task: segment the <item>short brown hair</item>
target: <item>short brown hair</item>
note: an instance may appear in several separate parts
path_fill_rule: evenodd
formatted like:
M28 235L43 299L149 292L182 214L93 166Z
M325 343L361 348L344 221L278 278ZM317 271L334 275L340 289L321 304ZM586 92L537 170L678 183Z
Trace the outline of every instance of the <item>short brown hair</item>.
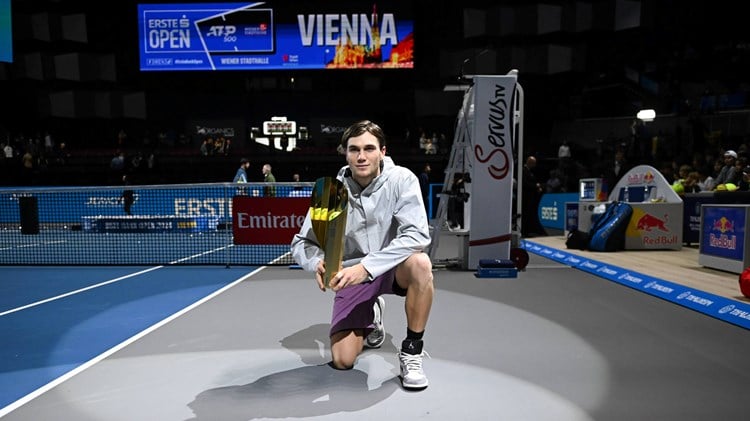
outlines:
M343 133L341 141L341 145L346 148L348 140L353 137L357 137L367 132L373 135L378 140L380 148L386 147L386 137L381 127L375 123L369 120L361 120L349 126Z

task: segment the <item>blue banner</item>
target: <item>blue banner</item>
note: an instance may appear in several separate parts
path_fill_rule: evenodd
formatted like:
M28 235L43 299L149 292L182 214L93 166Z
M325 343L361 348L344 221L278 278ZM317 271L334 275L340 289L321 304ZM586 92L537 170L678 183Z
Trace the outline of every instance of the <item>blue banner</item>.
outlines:
M349 68L413 68L414 33L409 2L382 1L375 4L332 1L324 3L290 5L287 1L282 7L274 7L273 2L225 3L142 4L138 6L140 69L144 71L207 70L259 70Z
M0 62L13 62L12 22L11 15L11 0L0 0Z
M745 246L744 242L746 226L745 226L747 207L732 207L708 206L703 208L702 223L703 230L700 247L701 254L742 261L744 257Z
M579 199L578 193L547 193L541 197L538 209L538 214L539 220L544 227L562 230L566 230L566 217L567 213L566 206L566 202L575 202L576 206Z
M221 221L230 220L232 199L233 195L260 197L264 195L264 185L247 183L240 185L228 184L206 185L196 188L138 188L138 186L128 186L133 192L134 201L131 206L132 215L188 217L216 217ZM0 193L0 201L18 203L20 197L32 196L37 198L39 221L43 223L81 223L83 217L120 216L125 214L122 188L116 189L111 188L87 188L76 190L68 188L53 188L39 189L38 193L32 189L17 193ZM281 197L305 197L310 195L310 188L296 190L290 186L276 186L276 194ZM0 223L18 223L19 213L5 212L0 215ZM8 206L4 205L3 209L12 209L15 205Z

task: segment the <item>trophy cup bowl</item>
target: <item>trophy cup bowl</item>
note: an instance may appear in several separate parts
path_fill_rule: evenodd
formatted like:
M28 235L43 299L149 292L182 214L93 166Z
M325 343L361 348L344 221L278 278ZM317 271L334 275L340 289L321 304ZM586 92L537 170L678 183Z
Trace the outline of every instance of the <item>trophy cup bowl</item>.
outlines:
M341 270L343 257L344 237L346 226L348 196L346 188L342 182L332 177L323 177L316 180L312 193L310 211L313 230L320 245L324 252L324 259L326 271L323 278L324 286L330 288L330 280L337 272Z

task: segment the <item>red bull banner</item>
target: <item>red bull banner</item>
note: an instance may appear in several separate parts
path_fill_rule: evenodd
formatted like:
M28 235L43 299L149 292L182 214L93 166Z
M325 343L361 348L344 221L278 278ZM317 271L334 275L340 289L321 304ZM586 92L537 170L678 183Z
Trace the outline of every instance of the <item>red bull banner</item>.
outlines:
M256 244L271 245L290 244L293 237L300 230L310 206L310 201L309 197L293 198L274 198L235 196L232 201L232 226L235 245L245 245Z
M704 207L703 225L702 236L700 245L701 253L729 259L742 260L745 249L745 235L746 231L745 220L747 211L745 207L729 207L714 206L710 207Z
M682 245L682 224L683 216L681 203L677 204L662 203L658 204L641 204L631 203L633 214L626 230L626 249L680 249Z
M671 249L676 250L682 249L683 239L683 202L680 196L676 194L671 185L661 173L653 167L646 165L640 165L631 169L619 180L610 193L609 200L617 200L627 202L631 205L633 212L626 231L625 244L625 250Z

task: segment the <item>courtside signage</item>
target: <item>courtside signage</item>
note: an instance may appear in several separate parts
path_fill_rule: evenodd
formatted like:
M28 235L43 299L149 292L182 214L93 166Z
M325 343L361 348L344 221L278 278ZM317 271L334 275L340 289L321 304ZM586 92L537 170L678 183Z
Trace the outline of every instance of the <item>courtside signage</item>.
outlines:
M310 201L309 197L289 198L272 198L235 196L232 201L232 226L235 245L250 244L290 244L295 234L298 233L310 208Z
M473 89L473 123L471 141L471 153L473 157L473 165L471 169L472 186L468 259L467 265L469 269L476 269L481 259L509 258L510 252L511 227L512 188L514 169L513 156L513 129L514 97L517 80L515 76L475 76Z
M750 330L750 303L740 302L647 275L628 269L573 254L563 250L559 250L523 239L522 246L528 251L566 265L660 298L705 314L745 328Z

